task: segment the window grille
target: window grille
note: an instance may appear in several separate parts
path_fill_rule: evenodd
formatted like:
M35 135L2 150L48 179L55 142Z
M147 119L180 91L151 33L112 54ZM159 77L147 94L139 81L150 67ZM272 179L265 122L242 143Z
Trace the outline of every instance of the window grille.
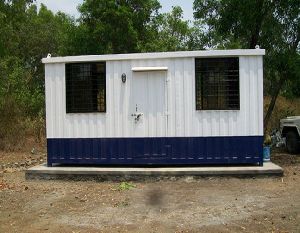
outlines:
M195 73L196 95L196 110L240 110L239 89L239 58L195 58Z
M105 62L98 62L96 63L74 63L66 64L66 113L77 113L100 112L106 112L106 66Z

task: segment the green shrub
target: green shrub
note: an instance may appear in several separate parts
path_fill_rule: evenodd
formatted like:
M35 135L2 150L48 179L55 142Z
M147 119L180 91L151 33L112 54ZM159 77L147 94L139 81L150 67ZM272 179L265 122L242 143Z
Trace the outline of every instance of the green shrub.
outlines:
M21 148L24 144L28 136L34 136L39 142L44 134L45 129L44 110L44 97L43 90L38 86L36 86L34 72L29 69L21 60L15 57L7 57L7 58L0 60L0 133L0 150L15 150Z

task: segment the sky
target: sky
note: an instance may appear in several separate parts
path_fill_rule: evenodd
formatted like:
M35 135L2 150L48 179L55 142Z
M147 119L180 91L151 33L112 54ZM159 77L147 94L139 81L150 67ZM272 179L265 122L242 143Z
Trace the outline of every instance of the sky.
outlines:
M46 5L48 9L52 10L56 13L57 11L61 11L73 16L78 17L79 15L78 11L77 10L77 6L83 2L83 0L36 0L36 1L39 6L41 2L42 3ZM183 10L184 14L184 19L188 20L192 20L193 18L193 12L192 8L193 4L193 0L159 0L161 5L162 5L162 12L169 12L172 8L172 6L176 5L180 6Z

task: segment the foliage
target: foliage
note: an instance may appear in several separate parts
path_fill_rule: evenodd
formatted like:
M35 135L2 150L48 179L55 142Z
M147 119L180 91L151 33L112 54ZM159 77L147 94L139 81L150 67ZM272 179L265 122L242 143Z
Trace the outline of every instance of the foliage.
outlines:
M267 50L266 63L266 74L270 75L269 79L276 77L275 72L283 73L290 78L299 78L299 51L300 29L300 2L296 0L279 1L265 0L249 1L227 0L194 0L195 18L202 21L207 27L208 47L239 48L253 48L258 45Z
M115 53L138 52L137 44L148 40L148 25L152 17L155 17L158 13L160 6L159 2L156 0L130 0L126 1L122 0L117 1L113 0L86 0L79 8L81 14L80 23L83 30L86 30L86 35L87 37L83 45L85 48L85 54L106 53Z
M183 20L183 12L180 7L176 6L177 7L173 7L171 12L158 15L157 17L153 19L150 25L150 35L152 39L149 41L143 42L139 47L141 51L147 52L152 51L152 52L163 51L171 51L186 50L190 49L189 46L192 33L192 29L189 25L189 21Z
M42 91L38 89L33 89L31 84L32 80L32 75L29 69L24 68L24 64L16 57L8 57L1 60L0 63L0 99L5 100L6 98L10 98L14 100L18 106L18 109L29 116L33 116L37 113L43 109L44 101L44 95Z
M0 31L0 57L7 55L15 55L14 51L18 50L18 46L22 40L18 36L21 30L22 25L26 16L26 11L27 7L31 4L32 0L7 0L5 1L0 1L0 26L1 24Z
M0 148L10 149L14 147L11 144L15 145L22 144L26 129L27 129L26 118L36 119L36 113L42 114L44 107L44 95L42 91L38 89L32 89L32 75L29 69L24 68L24 65L20 59L16 57L6 57L0 61L0 113L0 139L1 143ZM35 124L35 127L42 127L41 124Z
M137 186L131 183L125 182L121 182L118 187L119 192L120 191L129 190L136 187Z
M55 15L44 6L42 5L39 11L32 1L24 1L10 0L8 1L1 1L0 6L0 105L1 111L0 120L1 124L0 129L0 141L5 145L22 143L27 129L32 126L33 132L43 132L44 122L38 119L44 118L44 71L41 63L41 59L51 50L55 54L61 53L64 39L65 29L65 24L62 24L63 20L68 22L69 18L65 15L60 13ZM13 148L10 146L6 146L2 145L2 148ZM39 138L41 133L33 133Z

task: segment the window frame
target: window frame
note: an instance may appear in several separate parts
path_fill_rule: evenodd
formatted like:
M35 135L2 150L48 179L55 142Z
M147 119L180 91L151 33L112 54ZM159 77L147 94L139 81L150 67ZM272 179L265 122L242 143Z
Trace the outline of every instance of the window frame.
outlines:
M234 56L236 57L195 57L194 61L195 69L195 74L194 78L195 84L195 110L198 111L239 111L240 109L241 100L240 81L240 60L238 56ZM201 104L199 109L199 105L197 103L197 96L198 98L197 91L197 82L199 82L197 76L199 72L197 72L197 61L202 59L205 60L209 60L209 59L213 60L214 59L218 60L223 59L236 59L237 63L237 69L238 75L237 79L238 85L237 83L238 89L237 88L238 96L237 100L238 102L237 107L233 108L220 108L220 106L217 107L219 108L208 108L203 106L203 79L200 80L201 84L200 85L200 90Z
M106 95L107 91L106 82L106 75L107 77L106 70L107 72L106 65L106 61L92 61L90 62L77 62L65 63L65 102L66 114L75 114L94 113L106 113L107 109L107 99ZM87 64L103 64L104 66L104 73L103 71L104 77L104 81L103 79L104 85L103 83L104 89L104 109L102 110L93 110L89 109L83 110L79 110L75 108L74 107L70 109L68 106L68 92L67 94L68 88L68 83L67 78L68 80L67 73L67 66L70 65L84 65ZM100 89L99 87L98 92ZM73 98L75 97L70 97Z

